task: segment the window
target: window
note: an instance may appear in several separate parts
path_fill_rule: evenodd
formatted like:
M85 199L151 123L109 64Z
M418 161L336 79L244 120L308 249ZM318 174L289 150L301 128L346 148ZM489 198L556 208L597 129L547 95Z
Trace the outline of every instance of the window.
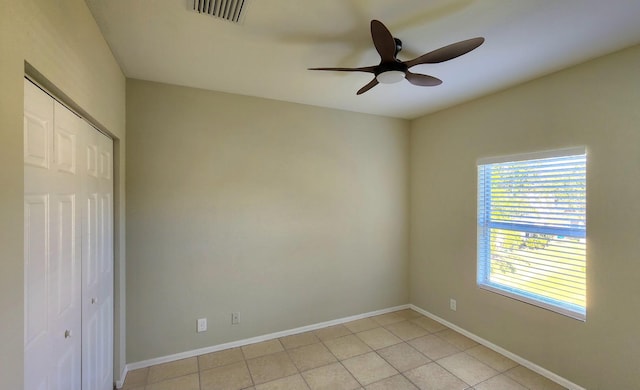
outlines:
M586 148L572 148L562 150L514 156L482 159L478 161L478 285L482 288L582 320L586 317Z

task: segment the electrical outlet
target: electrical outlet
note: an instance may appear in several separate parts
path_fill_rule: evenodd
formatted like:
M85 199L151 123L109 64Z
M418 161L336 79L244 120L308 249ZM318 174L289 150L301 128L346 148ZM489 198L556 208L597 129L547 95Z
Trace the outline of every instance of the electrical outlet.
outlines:
M207 319L205 318L199 318L201 319L197 319L197 328L196 330L199 334L199 332L203 332L207 330Z
M239 324L240 318L240 313L238 312L233 312L231 316L231 322L234 326L235 325Z
M457 301L454 299L450 299L450 308L452 311L456 311L457 309Z

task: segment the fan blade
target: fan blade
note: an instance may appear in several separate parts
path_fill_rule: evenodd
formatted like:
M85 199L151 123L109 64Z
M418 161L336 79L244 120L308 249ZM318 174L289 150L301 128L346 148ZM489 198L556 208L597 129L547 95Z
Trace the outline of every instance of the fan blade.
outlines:
M411 84L419 86L436 86L442 84L442 80L432 76L421 74L417 74L409 71L405 71L405 77Z
M477 37L452 44L430 52L412 60L404 62L408 68L421 64L436 63L447 61L467 53L478 47L484 42L484 38L480 37Z
M378 82L376 78L373 79L373 80L364 86L359 90L357 91L357 95L360 95L369 90L375 86L378 85Z
M383 62L391 62L395 61L396 47L396 42L389 30L379 20L371 20L371 34L374 45Z
M332 71L336 71L361 72L365 72L374 73L376 67L374 66L368 66L370 67L349 68L342 68L338 67L332 68L308 68L308 70L313 70Z

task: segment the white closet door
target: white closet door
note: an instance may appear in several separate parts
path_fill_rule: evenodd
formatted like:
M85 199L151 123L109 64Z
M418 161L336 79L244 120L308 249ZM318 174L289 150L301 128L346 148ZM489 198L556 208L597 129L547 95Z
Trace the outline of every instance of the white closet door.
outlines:
M81 213L80 208L81 188L77 165L79 148L78 143L81 136L82 120L60 106L51 98L25 79L24 149L25 177L24 183L25 301L25 389L49 390L81 389L81 278Z
M25 390L111 390L113 385L113 142L25 79L24 152L25 171L24 220L25 260Z
M112 141L100 133L94 130L87 124L86 138L84 144L86 155L82 171L86 197L86 204L82 227L82 241L83 263L82 282L83 298L82 325L83 389L111 390L113 386L113 259L113 177L112 173L113 153Z

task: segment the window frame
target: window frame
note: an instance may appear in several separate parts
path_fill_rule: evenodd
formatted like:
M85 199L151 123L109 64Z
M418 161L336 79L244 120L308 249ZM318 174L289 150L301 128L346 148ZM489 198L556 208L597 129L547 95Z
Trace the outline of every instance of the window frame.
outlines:
M491 247L489 230L493 228L507 227L515 231L548 234L558 234L557 230L553 228L540 227L519 223L514 224L508 222L500 223L487 221L487 217L490 212L486 209L483 201L492 188L491 179L486 177L482 178L482 174L488 175L488 170L481 170L482 167L493 164L518 162L574 156L584 156L586 168L587 160L587 150L585 146L530 153L525 153L494 157L481 158L477 160L477 253L477 284L479 288L489 291L536 306L582 321L586 321L586 308L572 303L539 295L531 292L491 281L491 259L490 255ZM585 268L587 263L586 250L586 210L584 210L585 222L583 229L575 229L573 237L580 237L585 239ZM584 178L586 185L587 175L586 169ZM586 208L586 186L584 192ZM585 271L585 290L586 288L586 269ZM513 229L516 225L519 229ZM571 229L563 229L567 231Z

